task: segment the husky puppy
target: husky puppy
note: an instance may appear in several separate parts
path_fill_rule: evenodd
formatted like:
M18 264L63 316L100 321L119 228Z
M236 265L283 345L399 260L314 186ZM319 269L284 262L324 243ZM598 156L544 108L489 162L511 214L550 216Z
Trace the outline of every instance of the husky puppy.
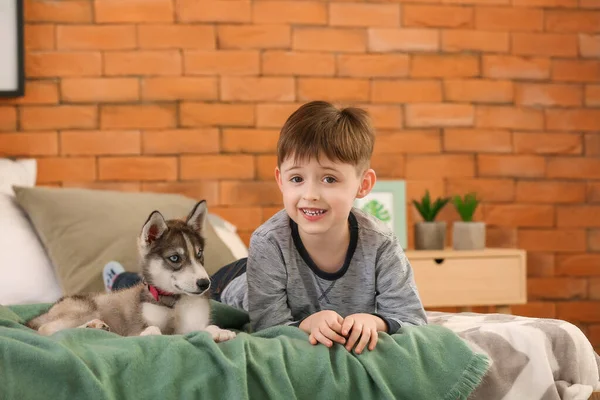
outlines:
M110 293L68 296L60 299L45 313L27 322L28 326L43 335L50 335L60 330L71 328L93 328L109 330L123 336L174 334L184 334L194 331L208 331L215 341L225 341L236 337L234 332L211 325L211 314L209 297L210 279L203 265L203 253L205 245L203 230L207 212L206 202L203 200L196 204L185 221L175 220L165 220L159 211L152 212L143 227L138 239L138 245L143 281L135 286Z

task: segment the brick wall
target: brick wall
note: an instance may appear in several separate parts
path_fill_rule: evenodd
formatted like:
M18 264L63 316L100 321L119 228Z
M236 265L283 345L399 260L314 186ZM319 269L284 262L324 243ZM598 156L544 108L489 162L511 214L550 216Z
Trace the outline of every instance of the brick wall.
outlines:
M280 207L280 195L272 177L278 128L296 107L307 100L322 99L367 107L379 132L373 163L381 179L406 178L410 199L421 195L427 187L435 196L477 190L485 200L477 215L489 223L488 245L526 248L529 259L529 304L513 310L524 315L564 318L581 326L596 346L600 346L600 19L600 0L421 0L365 2L210 0L27 0L26 5L26 98L0 101L0 156L35 156L39 162L39 184L48 185L183 193L208 200L212 211L236 223L246 241L251 231ZM441 217L450 222L458 218L449 206ZM409 207L410 223L417 217Z

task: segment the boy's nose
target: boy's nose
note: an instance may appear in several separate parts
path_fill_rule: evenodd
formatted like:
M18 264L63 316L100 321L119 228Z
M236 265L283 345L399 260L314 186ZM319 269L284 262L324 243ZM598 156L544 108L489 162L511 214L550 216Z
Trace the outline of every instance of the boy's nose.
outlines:
M319 199L319 195L317 190L315 188L308 186L310 187L307 187L303 195L303 198L306 200L311 201L315 201Z

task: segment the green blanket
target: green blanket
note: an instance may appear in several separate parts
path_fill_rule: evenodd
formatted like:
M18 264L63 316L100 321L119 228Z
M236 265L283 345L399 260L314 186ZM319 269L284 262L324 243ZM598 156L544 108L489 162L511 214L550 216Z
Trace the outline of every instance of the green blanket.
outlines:
M234 340L218 344L214 343L207 333L167 336L123 337L105 331L89 329L70 329L45 338L21 324L26 320L42 312L48 305L0 307L0 399L178 399L182 398L231 399L412 399L465 399L480 382L488 367L488 358L472 352L462 340L448 329L440 326L406 327L393 335L381 334L376 350L358 355L339 345L329 349L321 345L311 345L306 334L296 327L275 327L251 334L241 331ZM246 313L213 302L216 321L224 327L242 329L248 322Z

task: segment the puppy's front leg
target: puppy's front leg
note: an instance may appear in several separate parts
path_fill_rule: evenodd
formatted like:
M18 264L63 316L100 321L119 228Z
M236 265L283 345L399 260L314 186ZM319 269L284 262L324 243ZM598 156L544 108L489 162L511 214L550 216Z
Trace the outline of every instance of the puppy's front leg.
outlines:
M99 319L93 319L78 327L79 328L88 328L104 330L106 331L110 331L110 329L108 325L103 321Z
M157 335L162 335L162 333L159 327L155 326L149 326L143 330L140 334L140 336Z
M217 342L223 342L232 339L236 337L236 333L235 332L223 329L220 328L215 325L208 325L204 330L208 332L212 335L214 341Z

